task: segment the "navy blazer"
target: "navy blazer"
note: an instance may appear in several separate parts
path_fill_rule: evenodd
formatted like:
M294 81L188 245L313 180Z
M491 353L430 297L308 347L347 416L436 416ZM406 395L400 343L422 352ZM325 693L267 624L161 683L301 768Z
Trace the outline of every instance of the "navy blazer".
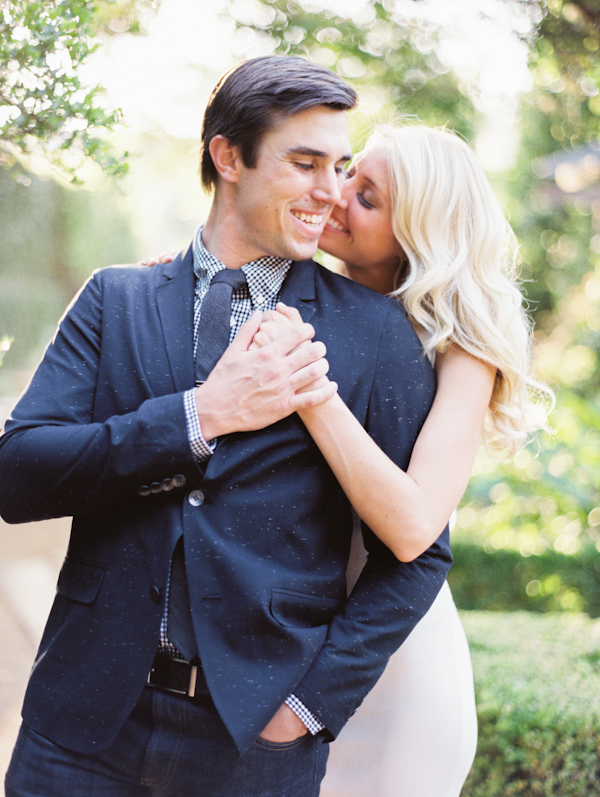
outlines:
M296 414L260 431L224 435L204 469L196 464L188 443L182 393L194 385L192 344L194 280L191 249L165 266L108 268L95 272L68 309L35 374L0 437L0 513L10 523L73 515L72 533L55 600L29 682L22 716L29 726L63 746L85 753L111 744L142 692L156 648L172 551L183 533L194 627L208 684L217 709L241 752L247 748L292 691L324 723L331 738L336 735L381 674L387 660L429 608L444 580L451 561L447 531L416 561L403 565L366 529L368 563L350 598L345 598L345 576L352 526L350 505L321 454ZM280 297L315 326L316 338L326 343L331 377L338 383L341 396L378 444L403 469L434 396L434 376L401 306L308 260L292 265ZM148 494L142 485L177 485ZM192 490L202 490L204 503L188 499Z

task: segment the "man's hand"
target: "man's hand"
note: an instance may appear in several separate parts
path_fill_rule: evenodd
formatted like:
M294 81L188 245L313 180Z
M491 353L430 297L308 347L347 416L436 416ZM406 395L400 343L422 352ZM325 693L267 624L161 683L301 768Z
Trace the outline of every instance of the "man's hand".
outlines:
M311 341L315 330L307 323L290 324L272 341L260 348L250 348L262 321L262 313L255 313L242 327L203 385L196 389L196 404L203 435L208 440L234 431L250 431L264 428L299 410L315 406L331 398L337 390L337 385L329 380L320 381L327 373L329 367L325 357L326 349L323 343Z
M307 727L294 712L284 703L267 725L260 735L263 739L274 742L279 743L291 742L308 733Z

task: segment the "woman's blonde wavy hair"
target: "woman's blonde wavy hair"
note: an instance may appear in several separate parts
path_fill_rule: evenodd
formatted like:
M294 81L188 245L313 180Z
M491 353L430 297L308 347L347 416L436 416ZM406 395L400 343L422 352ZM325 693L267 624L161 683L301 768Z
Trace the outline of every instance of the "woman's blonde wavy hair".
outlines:
M407 257L398 272L392 294L402 302L423 341L426 352L443 352L448 346L455 346L493 366L497 373L483 435L487 450L506 455L513 454L523 443L529 433L544 426L553 397L552 391L531 377L532 331L517 280L518 246L516 238L497 201L481 166L469 146L455 134L445 129L410 124L399 127L385 125L377 128L369 140L365 151L385 149L388 159L393 231Z

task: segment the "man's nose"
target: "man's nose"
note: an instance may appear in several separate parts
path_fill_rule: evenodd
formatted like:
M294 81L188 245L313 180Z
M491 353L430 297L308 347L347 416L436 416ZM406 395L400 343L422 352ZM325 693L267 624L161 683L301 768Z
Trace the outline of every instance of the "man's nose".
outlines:
M341 199L340 184L340 176L336 168L330 168L322 171L319 175L312 193L314 199L323 202L334 205L339 203Z

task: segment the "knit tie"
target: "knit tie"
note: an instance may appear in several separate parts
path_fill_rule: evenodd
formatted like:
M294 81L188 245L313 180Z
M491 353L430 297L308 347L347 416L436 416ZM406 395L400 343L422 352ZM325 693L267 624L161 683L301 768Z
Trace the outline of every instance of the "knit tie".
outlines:
M242 269L223 269L215 274L211 280L211 284L202 302L201 313L198 331L198 343L196 357L196 383L200 384L204 382L229 344L232 293L246 285L246 277Z
M224 269L214 274L209 288L202 301L196 357L196 385L203 384L229 344L232 293L246 285L246 276L241 269ZM168 638L189 662L199 652L193 627L187 578L185 570L183 536L176 545L172 559L167 626Z

